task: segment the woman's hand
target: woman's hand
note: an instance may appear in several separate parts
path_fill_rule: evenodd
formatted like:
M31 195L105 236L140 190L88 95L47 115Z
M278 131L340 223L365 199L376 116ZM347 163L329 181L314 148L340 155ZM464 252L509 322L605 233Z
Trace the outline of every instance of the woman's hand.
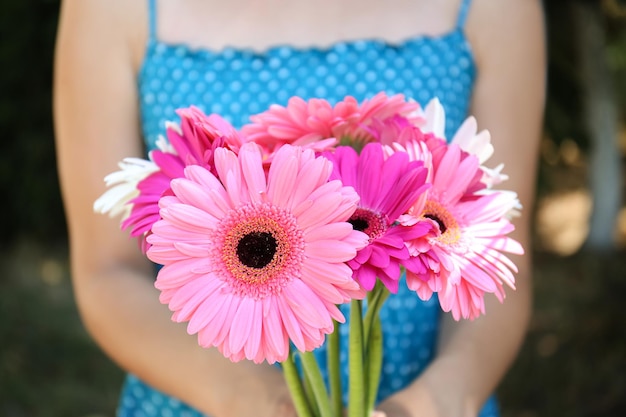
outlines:
M377 409L372 413L371 417L411 417L411 415L405 406L393 400L389 400L384 402L379 405Z
M452 386L449 390L441 386L437 387L427 377L422 376L408 387L392 395L380 403L371 417L476 417L478 412L475 407L471 407L468 402L463 400L464 396L459 394Z
M264 364L258 365L247 362L240 362L233 368L233 372L223 376L225 382L217 389L221 391L214 396L220 400L214 417L246 417L250 416L267 417L297 417L295 409L282 372L276 367Z
M440 413L432 395L424 389L419 389L411 389L410 393L405 390L399 392L391 396L379 404L372 417L442 417L447 414ZM450 414L450 416L458 417L461 414Z

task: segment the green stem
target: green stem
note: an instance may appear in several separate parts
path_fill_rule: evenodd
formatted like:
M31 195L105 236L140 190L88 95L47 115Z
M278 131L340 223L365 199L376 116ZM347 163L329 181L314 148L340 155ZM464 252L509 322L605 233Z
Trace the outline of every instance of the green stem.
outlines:
M314 399L318 409L320 417L332 417L332 413L330 401L324 380L320 371L318 363L313 353L311 352L305 352L300 354L302 361L303 369L306 379L309 383L314 396Z
M376 400L382 366L382 356L383 344L382 327L379 315L380 310L390 293L386 287L379 281L368 295L368 309L365 316L364 321L365 359L365 377L367 394L366 401L367 412L372 412Z
M365 417L365 396L363 366L364 362L364 356L363 347L364 349L362 306L360 300L351 300L349 344L349 392L348 417Z
M367 342L367 356L366 361L367 367L366 371L367 385L366 411L370 414L373 410L376 402L382 367L383 358L382 354L383 348L382 326L378 316L374 321Z
M312 414L317 417L321 416L320 415L320 411L317 403L315 400L310 380L307 376L305 372L302 379L304 391L309 405L311 409Z
M335 321L334 324L334 331L327 336L327 361L331 406L334 417L341 417L343 410L340 361L340 346L339 323Z
M380 309L390 294L389 290L378 280L374 288L368 295L368 308L364 320L364 339L367 341L374 322L378 319Z
M294 404L297 413L299 417L314 417L309 404L307 400L303 385L297 370L295 363L295 354L291 352L287 359L287 360L281 363L283 368L284 376Z

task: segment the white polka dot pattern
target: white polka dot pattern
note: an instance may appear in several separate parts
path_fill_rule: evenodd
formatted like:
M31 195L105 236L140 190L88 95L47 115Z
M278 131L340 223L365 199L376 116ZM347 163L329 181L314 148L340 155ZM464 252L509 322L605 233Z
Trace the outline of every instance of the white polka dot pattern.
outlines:
M286 104L290 97L299 96L305 99L320 97L334 103L350 94L360 101L382 91L390 95L400 93L423 104L438 96L446 111L446 132L448 139L466 116L475 75L475 69L471 51L462 31L458 29L440 37L420 37L395 45L377 41L338 43L327 49L276 47L259 54L244 50L226 49L222 51L192 50L184 46L171 45L152 40L148 45L145 61L138 80L140 92L143 129L147 149L152 149L158 136L164 132L165 122L178 119L174 111L178 108L195 105L207 113L218 113L238 127L248 122L249 116L267 109L272 104ZM384 361L379 394L380 400L406 386L421 373L433 357L440 309L437 301L421 302L416 295L401 285L399 293L389 298L381 312L384 335ZM130 374L127 380L118 412L118 417L202 417L200 413L180 402L154 390ZM480 417L498 417L496 402L490 399ZM344 348L341 355L343 378L347 377L347 355ZM326 361L324 346L315 352L323 368ZM345 326L341 333L343 346L348 345Z
M360 101L382 91L388 94L402 94L423 104L438 96L446 110L446 132L450 135L466 115L475 71L471 52L462 32L458 30L441 37L416 38L394 46L381 41L361 41L336 44L326 49L313 48L303 49L280 47L269 49L263 54L229 48L219 52L201 50L155 42L149 43L139 80L143 127L148 147L152 147L164 129L165 121L178 120L174 110L194 104L207 113L219 113L236 126L248 123L250 115L261 112L273 104L285 104L292 95L307 99L317 97L336 102L350 94Z

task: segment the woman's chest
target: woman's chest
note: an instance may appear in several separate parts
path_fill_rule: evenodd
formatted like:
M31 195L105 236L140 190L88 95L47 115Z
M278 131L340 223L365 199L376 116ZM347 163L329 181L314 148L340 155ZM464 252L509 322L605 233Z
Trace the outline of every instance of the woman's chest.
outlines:
M439 36L454 28L460 0L391 0L383 2L376 0L252 0L213 1L199 0L189 0L184 2L158 1L158 13L157 30L159 40L170 43L183 43L194 48L218 50L228 47L264 51L273 46L287 44L297 47L328 47L340 40L381 39L394 44L419 35Z

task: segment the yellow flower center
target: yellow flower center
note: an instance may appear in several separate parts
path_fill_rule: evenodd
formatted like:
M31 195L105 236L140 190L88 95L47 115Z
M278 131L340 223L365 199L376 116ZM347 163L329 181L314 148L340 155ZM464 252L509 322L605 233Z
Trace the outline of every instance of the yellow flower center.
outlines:
M441 234L434 239L434 240L443 245L453 245L460 241L461 235L460 228L454 216L442 205L435 201L427 200L424 210L421 216L423 218L427 218L436 222L439 227Z

